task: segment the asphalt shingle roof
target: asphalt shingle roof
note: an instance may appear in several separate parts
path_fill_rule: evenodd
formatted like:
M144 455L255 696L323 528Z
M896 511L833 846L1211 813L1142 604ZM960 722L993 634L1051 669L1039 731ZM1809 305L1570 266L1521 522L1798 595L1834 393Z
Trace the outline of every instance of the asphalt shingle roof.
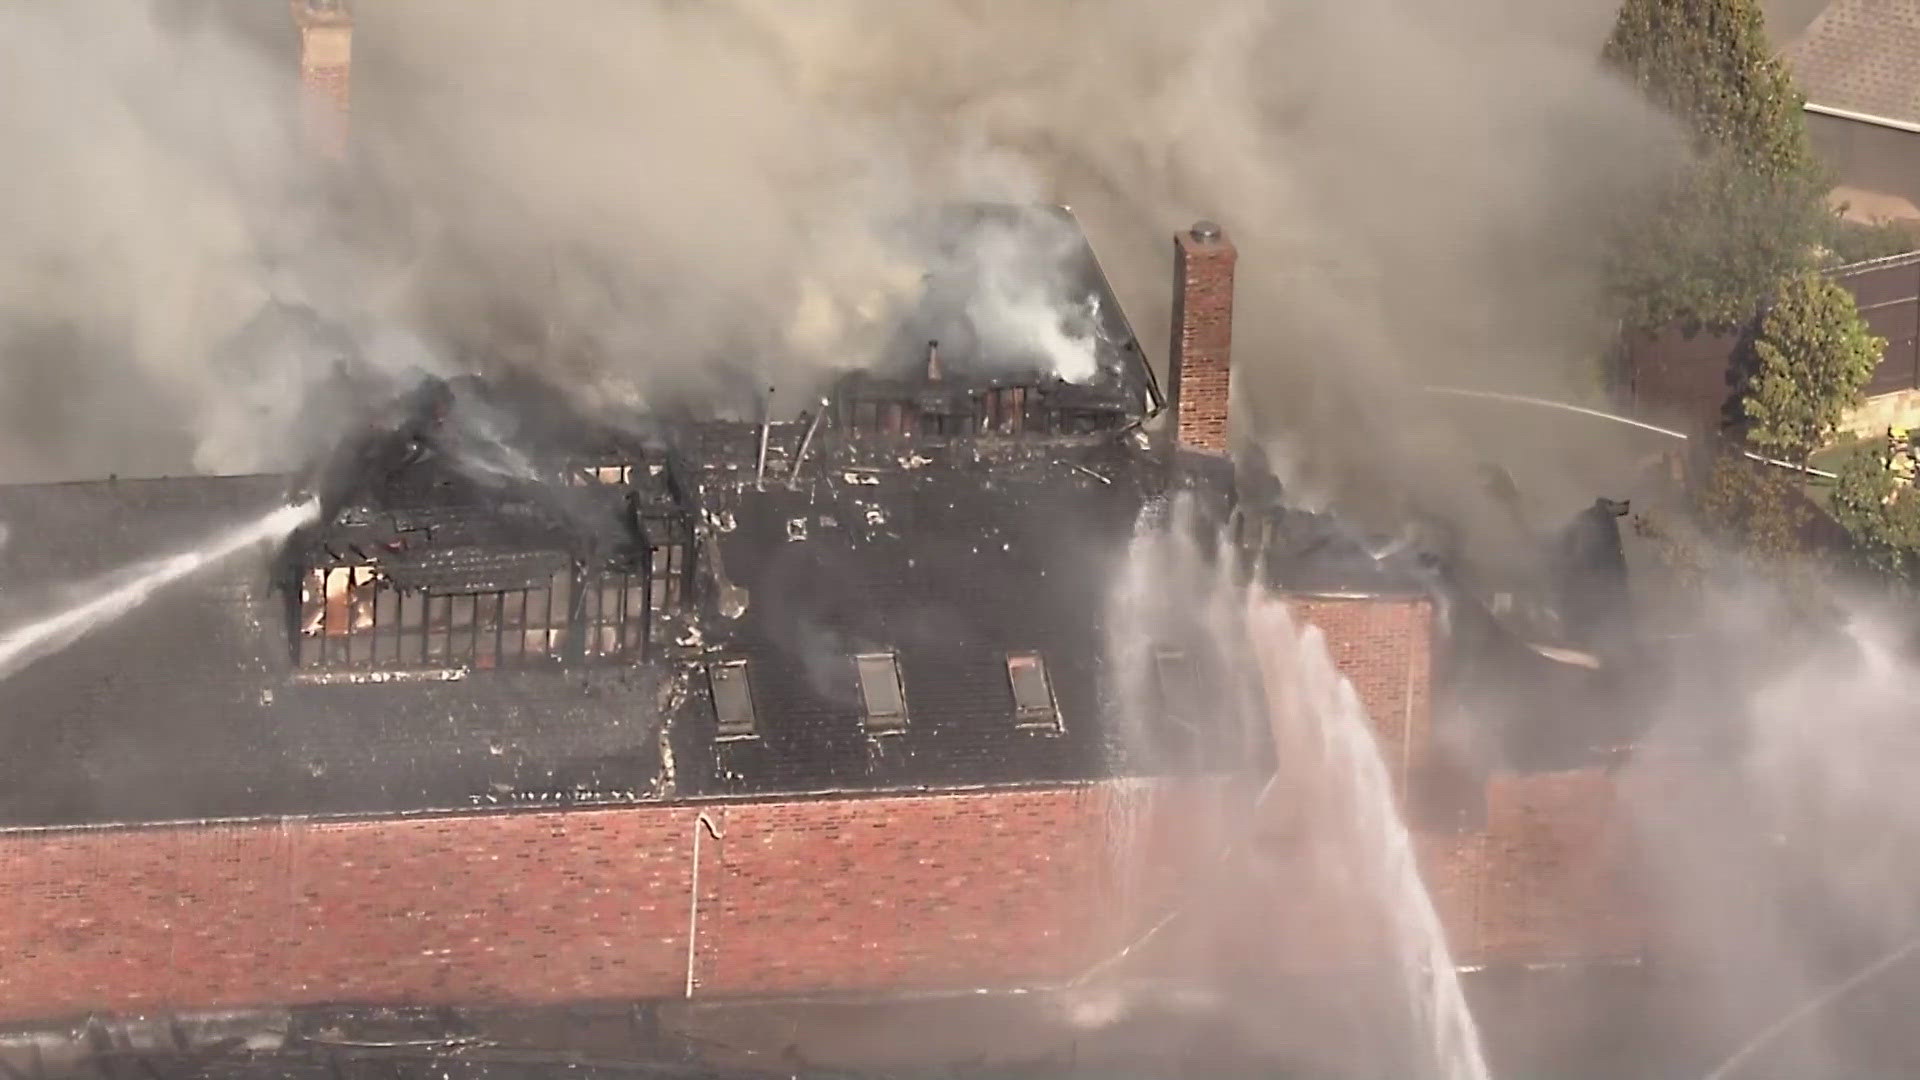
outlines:
M1905 123L1920 123L1920 0L1834 0L1785 52L1800 88L1811 104L1871 115Z

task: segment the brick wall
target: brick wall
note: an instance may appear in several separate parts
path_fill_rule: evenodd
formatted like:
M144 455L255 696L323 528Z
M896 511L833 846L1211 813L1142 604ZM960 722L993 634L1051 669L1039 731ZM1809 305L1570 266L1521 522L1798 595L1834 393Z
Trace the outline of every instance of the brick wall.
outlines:
M535 1002L681 995L684 989L695 810L680 806L402 819L20 833L0 838L0 1020L53 1016L95 1009L122 1011L320 1002ZM1304 865L1265 877L1224 861L1247 791L1225 783L1114 783L1035 791L749 804L707 810L722 838L702 840L696 990L707 995L1025 986L1065 982L1145 933L1175 907L1195 907L1202 928L1236 927L1300 966L1337 963L1372 940L1363 906L1318 904ZM1636 954L1644 937L1605 777L1581 772L1497 781L1487 834L1421 838L1421 858L1460 960L1502 962ZM1243 935L1213 938L1214 958L1255 957Z
M1497 775L1488 782L1488 816L1485 831L1468 836L1420 836L1422 863L1458 958L1492 964L1628 958L1645 954L1650 941L1649 912L1639 859L1613 776L1600 768L1546 773Z
M1363 902L1334 909L1308 883L1326 868L1277 856L1246 811L1258 785L1242 780L1113 781L1048 789L332 821L315 820L0 833L0 1020L61 1016L88 1010L132 1011L340 1001L424 1003L535 1002L677 996L685 990L696 827L703 812L714 829L701 840L694 979L702 995L1030 986L1067 982L1137 941L1179 908L1195 915L1149 943L1192 961L1230 965L1277 952L1303 965L1338 963L1371 940ZM1641 937L1627 845L1607 775L1585 772L1497 779L1484 834L1420 838L1420 855L1460 959L1522 960L1636 951ZM1300 600L1302 615L1323 627L1374 716L1388 748L1425 737L1428 605Z
M405 1002L550 1001L680 995L684 990L696 808L652 807L341 822L304 821L14 834L0 837L0 1018L47 1016L93 1009L197 1008L338 1000ZM1103 866L1106 787L1088 786L1043 791L738 805L707 810L722 838L702 840L696 982L708 994L1026 985L1077 971L1089 954Z
M1381 751L1402 794L1424 761L1430 746L1432 605L1424 599L1403 600L1296 597L1288 601L1300 619L1321 629L1336 664L1352 683L1372 722Z
M1169 366L1178 442L1185 447L1223 453L1227 451L1234 274L1237 250L1216 227L1198 226L1175 237L1175 276Z

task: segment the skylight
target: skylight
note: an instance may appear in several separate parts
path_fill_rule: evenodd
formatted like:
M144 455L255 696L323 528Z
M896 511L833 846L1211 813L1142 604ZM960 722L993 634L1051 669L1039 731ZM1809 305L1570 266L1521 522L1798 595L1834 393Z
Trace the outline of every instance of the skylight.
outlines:
M892 653L860 654L854 658L865 708L865 724L871 730L889 731L903 729L907 721L904 696L896 655Z
M1155 651L1155 663L1163 714L1180 723L1192 723L1195 705L1199 697L1199 688L1193 664L1189 655L1181 649L1162 647Z
M1037 652L1008 653L1007 668L1018 723L1024 727L1042 727L1058 730L1061 725L1058 709L1043 658Z
M757 735L757 719L745 660L710 663L708 673L718 728L718 736L723 739L751 738Z

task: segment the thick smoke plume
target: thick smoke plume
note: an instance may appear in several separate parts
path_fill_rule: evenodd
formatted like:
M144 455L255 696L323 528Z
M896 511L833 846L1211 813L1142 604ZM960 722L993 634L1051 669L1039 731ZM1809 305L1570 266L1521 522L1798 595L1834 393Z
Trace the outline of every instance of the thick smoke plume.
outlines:
M343 364L405 380L409 372L514 365L554 372L599 401L747 408L769 382L798 395L828 372L870 364L928 267L895 226L942 199L1045 200L1072 204L1088 227L1152 356L1165 340L1169 233L1202 215L1224 222L1243 250L1238 347L1244 413L1303 480L1421 488L1408 463L1436 456L1398 392L1411 382L1500 380L1554 392L1591 385L1603 325L1585 256L1604 213L1668 142L1664 128L1594 61L1613 14L1605 0L1547 6L1484 0L1438 9L1404 0L1294 6L1231 0L992 5L963 0L918 4L571 0L541 6L432 0L358 5L353 78L356 155L346 184L329 183L302 151L293 86L297 40L281 6L231 0L167 0L143 6L24 5L0 15L0 128L12 153L0 251L8 476L286 467L358 404L328 389ZM982 271L1006 295L987 321L1051 354L1063 375L1081 374L1085 348L1072 320L1085 298L1059 294L1039 262L1019 281Z
M1714 1035L1701 1040L1708 1060L1752 1049L1729 1076L1880 1076L1910 1071L1920 1050L1896 1003L1910 1001L1920 983L1920 964L1909 955L1920 934L1920 910L1912 901L1920 882L1920 803L1908 778L1920 764L1912 728L1920 693L1910 616L1881 604L1843 597L1835 626L1788 637L1750 589L1711 596L1703 605L1697 634L1677 644L1677 670L1624 781L1647 851L1662 945L1698 980L1680 1024Z

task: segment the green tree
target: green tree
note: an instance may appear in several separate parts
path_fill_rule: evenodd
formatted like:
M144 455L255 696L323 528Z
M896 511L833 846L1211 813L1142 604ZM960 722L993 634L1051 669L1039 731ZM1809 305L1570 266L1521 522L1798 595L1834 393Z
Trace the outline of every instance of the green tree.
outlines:
M1650 541L1667 569L1676 596L1689 597L1723 582L1739 582L1745 587L1760 586L1788 625L1799 625L1821 609L1825 583L1824 569L1806 540L1816 510L1802 492L1799 474L1751 460L1734 443L1725 443L1701 455L1689 491L1691 504L1679 513L1656 511L1642 515L1633 522L1637 533Z
M1872 568L1912 581L1920 569L1920 497L1902 466L1912 466L1911 446L1889 438L1860 446L1839 466L1830 501L1833 516L1852 538L1862 559Z
M1827 183L1807 144L1799 94L1767 40L1762 15L1754 0L1626 0L1603 54L1605 61L1683 125L1691 138L1692 157L1684 166L1652 187L1647 202L1624 214L1605 264L1610 288L1630 328L1648 331L1679 321L1726 329L1742 324L1779 280L1811 265L1831 219L1822 199Z
M1761 451L1799 463L1830 439L1847 412L1856 407L1887 343L1864 327L1850 292L1821 275L1809 272L1787 279L1736 355L1734 373L1737 381L1734 401L1749 443Z
M1825 242L1829 266L1838 266L1904 254L1920 248L1920 237L1911 223L1885 220L1868 223L1850 221L1835 215L1832 221L1829 234Z
M1795 176L1814 168L1801 114L1803 101L1766 37L1761 9L1754 0L1625 0L1603 55L1606 61L1641 88L1652 102L1687 125L1701 154L1724 150L1744 169L1761 176Z

